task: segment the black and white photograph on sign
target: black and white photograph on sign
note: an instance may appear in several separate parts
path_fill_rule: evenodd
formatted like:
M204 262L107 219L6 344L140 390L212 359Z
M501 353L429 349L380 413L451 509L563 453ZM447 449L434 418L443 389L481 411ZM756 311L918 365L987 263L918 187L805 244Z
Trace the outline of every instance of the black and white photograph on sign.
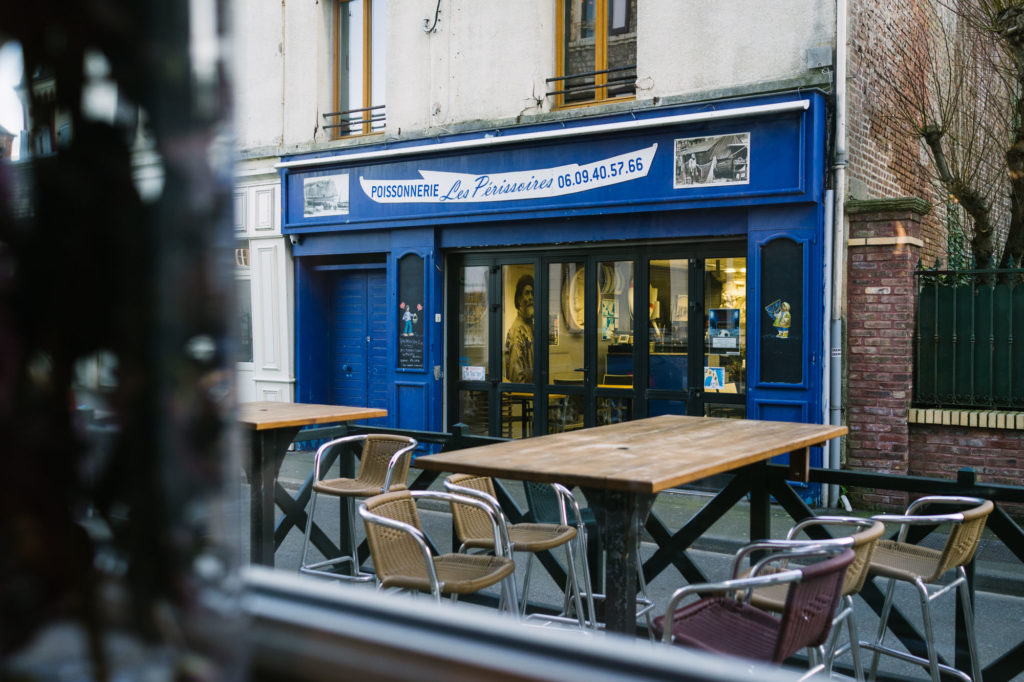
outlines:
M699 186L749 184L749 160L750 132L719 136L676 139L674 143L674 189Z
M349 185L348 174L338 174L334 175L303 178L303 217L312 217L338 215L347 215L349 211Z

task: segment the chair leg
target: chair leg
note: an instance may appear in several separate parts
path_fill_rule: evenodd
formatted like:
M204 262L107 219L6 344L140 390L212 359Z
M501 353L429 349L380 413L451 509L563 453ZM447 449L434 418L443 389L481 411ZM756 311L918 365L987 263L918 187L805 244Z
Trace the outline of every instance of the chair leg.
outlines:
M571 541L565 544L568 568L567 573L567 579L568 583L567 588L572 590L579 624L581 630L586 628L586 620L581 599L579 579L577 574L575 558L572 547L573 542Z
M311 490L310 507L308 512L304 539L303 544L303 548L300 560L300 573L306 568L306 561L307 553L312 527L315 509L317 494L315 490Z
M940 682L940 675L938 659L929 605L930 601L927 586L919 579L914 583L917 588L922 611L926 649L928 654L928 663L932 682Z
M957 570L961 581L958 590L962 606L964 622L971 661L972 677L972 682L982 682L980 661L978 656L976 635L974 627L974 610L965 568L961 565Z
M638 541L636 551L637 576L640 590L639 592L642 603L642 612L645 617L649 639L653 642L655 641L652 619L650 613L653 608L653 603L649 598L647 592L647 586L643 571L643 562Z
M858 635L854 613L852 596L847 595L848 604L847 605L848 613L845 618L850 640L850 651L852 658L856 682L864 682L864 673L862 663L860 656L860 649ZM829 664L831 669L831 660Z
M344 581L355 582L370 582L375 580L375 575L368 573L361 573L359 564L354 524L355 514L355 499L351 497L346 497L345 501L349 523L347 531L343 529L343 533L347 532L352 554L313 563L307 563L307 555L317 498L317 494L314 490L311 494L310 510L307 519L306 529L299 569L300 573L318 575ZM345 562L351 563L351 568L348 575L331 570L332 567Z
M922 657L895 649L882 646L888 617L891 611L895 581L891 579L880 621L878 635L873 643L860 643L866 648L870 648L873 652L870 678L871 682L876 679L878 659L882 653L928 668L930 679L934 682L940 682L943 673L956 676L968 682L980 682L981 677L980 662L977 657L977 650L972 615L965 612L965 626L969 640L969 648L972 661L972 677L952 666L939 663L930 610L930 602L954 587L961 591L962 599L969 594L966 584L966 574L960 566L956 580L934 594L929 594L926 583L919 579L914 582L921 606L927 657ZM969 602L965 601L965 607L969 608Z
M348 522L348 526L349 548L351 552L350 571L350 575L354 578L360 577L360 566L358 558L358 547L356 543L355 522L355 499L352 497L346 497L346 502Z
M887 625L887 621L891 610L896 580L890 578L886 595L874 644L875 647L880 647L883 642ZM880 658L881 652L876 648L873 652L869 678L872 682L876 679L878 663Z
M527 606L527 601L529 592L529 588L533 559L534 558L533 553L529 553L526 566L519 611L521 615L525 615Z

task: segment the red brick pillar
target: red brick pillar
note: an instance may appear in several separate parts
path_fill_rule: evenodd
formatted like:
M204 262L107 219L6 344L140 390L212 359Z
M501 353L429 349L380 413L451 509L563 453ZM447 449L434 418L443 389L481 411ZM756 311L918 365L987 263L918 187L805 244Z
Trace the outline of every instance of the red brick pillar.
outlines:
M914 198L884 200L848 201L845 208L849 222L846 329L846 417L850 432L847 441L846 468L898 474L908 473L909 442L907 418L912 396L914 321L916 300L914 273L921 255L921 218L929 209L927 202ZM886 507L902 505L906 495L862 490L853 495L868 505Z

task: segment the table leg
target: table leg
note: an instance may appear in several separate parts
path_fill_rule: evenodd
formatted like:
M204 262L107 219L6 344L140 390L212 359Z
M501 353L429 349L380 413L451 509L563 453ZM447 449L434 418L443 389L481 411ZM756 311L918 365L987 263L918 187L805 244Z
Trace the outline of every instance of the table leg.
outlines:
M250 484L250 563L274 566L275 490L276 480L287 449L298 432L298 427L286 428L252 432L251 457L245 470Z
M605 630L633 635L636 631L637 553L640 525L649 513L654 499L654 495L597 489L584 488L583 492L595 514L606 555L605 592Z
M750 482L749 529L749 542L771 538L771 523L770 498L766 482L766 461L746 466L742 473Z

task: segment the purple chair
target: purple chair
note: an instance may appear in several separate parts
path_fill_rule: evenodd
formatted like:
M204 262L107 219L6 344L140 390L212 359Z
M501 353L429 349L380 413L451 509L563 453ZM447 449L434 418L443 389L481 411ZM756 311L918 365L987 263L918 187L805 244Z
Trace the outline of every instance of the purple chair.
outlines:
M717 583L687 585L673 593L665 615L654 619L654 629L663 641L707 651L780 664L793 654L805 648L815 651L826 642L841 594L846 570L854 559L854 553L846 548L809 543L803 546L772 551L770 543L764 543L764 549L772 553L755 562L748 577L738 578L741 562L735 562L732 579ZM789 585L784 608L778 616L750 605L750 595L754 588L785 583ZM691 594L703 595L701 599L682 607L677 605ZM773 566L784 561L801 563L779 571ZM740 550L741 556L759 548L757 542ZM804 677L818 672L825 667L819 662Z

